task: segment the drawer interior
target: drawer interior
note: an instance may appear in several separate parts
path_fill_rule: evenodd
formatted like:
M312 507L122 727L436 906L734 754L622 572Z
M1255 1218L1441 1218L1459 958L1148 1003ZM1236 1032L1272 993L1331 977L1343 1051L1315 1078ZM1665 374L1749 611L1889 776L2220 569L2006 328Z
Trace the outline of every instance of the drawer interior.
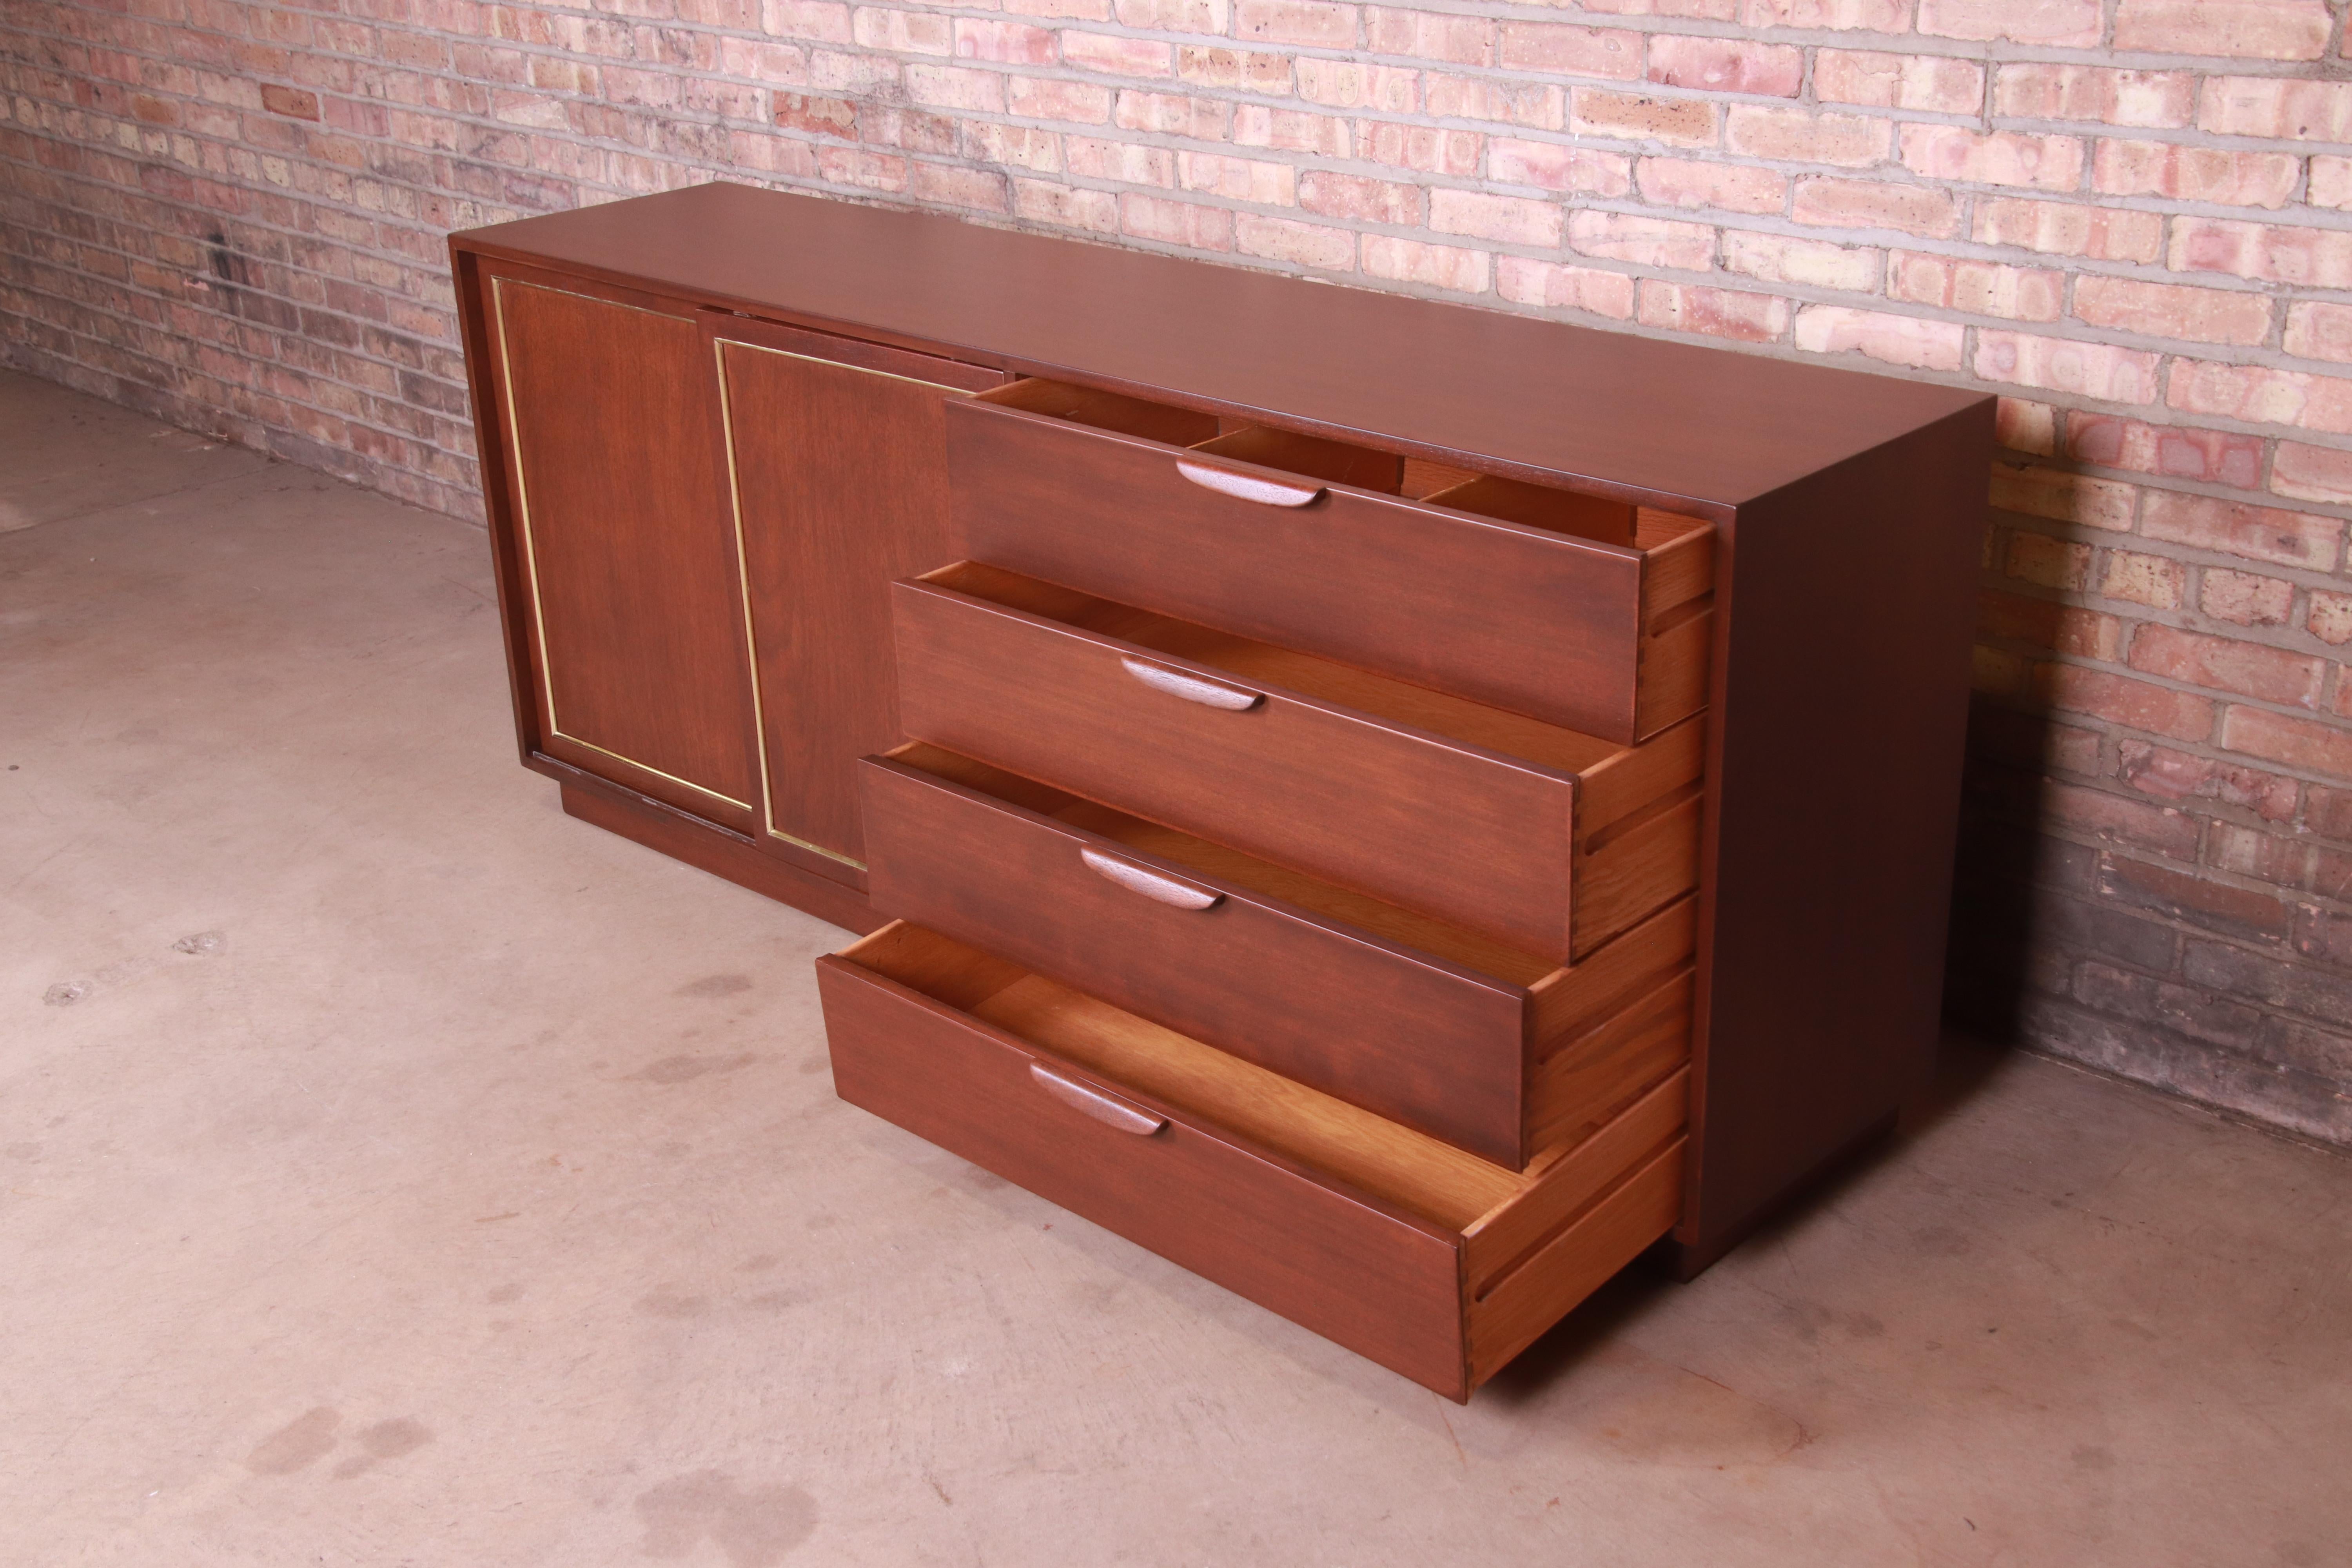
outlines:
M1704 520L1580 492L1515 480L1338 441L1237 421L1045 378L1028 378L982 393L977 400L1047 416L1096 428L1188 447L1209 455L1593 541L1649 552L1709 527Z
M1319 658L1109 601L982 563L962 562L924 574L920 581L1013 609L1216 668L1249 682L1277 687L1570 774L1585 773L1633 748Z
M1514 1173L922 927L898 921L841 952L837 957L971 1016L1100 1078L1106 1088L1137 1091L1207 1131L1223 1131L1460 1234L1465 1242L1465 1282L1479 1296L1490 1291L1625 1176L1680 1134L1685 1118L1688 1069L1676 1068L1606 1122Z
M1461 1230L1510 1200L1523 1182L1518 1174L1172 1031L925 928L898 921L836 955L992 1026L1016 1038L1102 1077L1106 1087L1136 1089L1210 1130L1225 1130L1440 1225Z

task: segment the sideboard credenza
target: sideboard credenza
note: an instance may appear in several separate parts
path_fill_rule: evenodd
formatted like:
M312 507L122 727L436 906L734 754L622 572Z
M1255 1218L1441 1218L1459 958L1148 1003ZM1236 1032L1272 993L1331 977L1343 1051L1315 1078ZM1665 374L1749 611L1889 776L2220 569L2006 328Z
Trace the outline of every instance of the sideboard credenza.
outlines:
M1638 1254L1695 1275L1822 1171L1889 1126L1934 1054L1992 400L1974 393L720 183L459 234L451 239L523 763L560 782L564 810L862 933L817 966L839 1095L1454 1398L1468 1394Z

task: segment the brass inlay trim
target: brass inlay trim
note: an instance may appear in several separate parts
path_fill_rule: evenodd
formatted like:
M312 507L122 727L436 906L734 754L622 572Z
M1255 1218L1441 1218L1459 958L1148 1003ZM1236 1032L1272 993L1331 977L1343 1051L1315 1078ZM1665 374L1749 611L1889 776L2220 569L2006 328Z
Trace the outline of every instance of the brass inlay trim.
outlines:
M755 733L760 764L762 823L768 836L861 870L868 864L840 851L784 832L775 824L756 626L750 594L748 558L731 412L731 393L725 351L731 346L934 389L953 395L971 396L964 389L812 355L797 353L714 333L713 344L719 395L747 654L754 704Z
M511 280L514 287L532 289L693 325L692 320L543 285L491 275L492 309L496 319L501 400L515 490L516 515L539 656L539 682L549 735L748 813L752 809L749 804L564 731L558 721L554 698L554 675L545 625L516 402L513 389L504 289Z

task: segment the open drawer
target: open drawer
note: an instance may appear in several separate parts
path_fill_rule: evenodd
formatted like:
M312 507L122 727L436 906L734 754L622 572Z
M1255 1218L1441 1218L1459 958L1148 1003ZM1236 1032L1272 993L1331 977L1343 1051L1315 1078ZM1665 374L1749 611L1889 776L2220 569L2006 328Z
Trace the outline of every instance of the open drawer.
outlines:
M893 584L902 725L906 734L1486 935L1554 963L1575 961L1696 886L1704 721L1696 717L1631 748L1328 660L1087 595L998 569L964 563Z
M912 742L862 765L872 896L877 909L976 944L1125 1009L1516 1171L1551 1145L1578 1141L1689 1058L1693 990L1694 899L1683 898L1569 969L1475 933L924 743Z
M839 1096L1444 1394L1460 1400L1675 1224L1680 1209L1688 1069L1677 1069L1605 1125L1517 1175L941 935L901 921L817 963Z
M1713 527L1702 520L1577 493L1407 461L1395 455L1257 426L1222 430L1216 417L1049 380L1029 378L955 403L946 416L952 513L974 559L1117 600L1336 658L1624 743L1669 727L1706 703L1714 570Z

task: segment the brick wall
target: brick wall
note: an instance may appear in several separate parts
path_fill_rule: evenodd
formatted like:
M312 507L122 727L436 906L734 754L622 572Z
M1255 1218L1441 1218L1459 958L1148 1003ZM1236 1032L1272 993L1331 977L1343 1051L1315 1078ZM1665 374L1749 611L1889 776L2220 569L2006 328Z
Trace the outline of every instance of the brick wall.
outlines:
M1969 814L1955 942L1955 1009L2054 1051L2325 1136L2352 1142L2352 48L2323 0L1448 0L1411 7L1305 0L1003 0L1000 6L796 0L608 0L593 8L404 0L266 5L223 0L15 0L0 16L0 356L29 369L458 515L477 515L476 481L441 246L446 229L725 175L1612 327L1979 386L2002 394L2005 455L1991 475Z

